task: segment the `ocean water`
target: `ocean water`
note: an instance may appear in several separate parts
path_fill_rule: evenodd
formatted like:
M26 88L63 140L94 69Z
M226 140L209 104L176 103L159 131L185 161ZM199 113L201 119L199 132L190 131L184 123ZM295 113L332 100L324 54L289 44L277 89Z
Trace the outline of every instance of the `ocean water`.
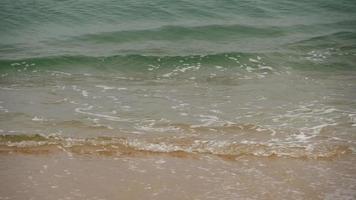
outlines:
M352 0L320 0L308 1L272 0L268 1L256 0L129 1L95 0L1 0L0 6L0 199L148 199L356 199L356 2Z

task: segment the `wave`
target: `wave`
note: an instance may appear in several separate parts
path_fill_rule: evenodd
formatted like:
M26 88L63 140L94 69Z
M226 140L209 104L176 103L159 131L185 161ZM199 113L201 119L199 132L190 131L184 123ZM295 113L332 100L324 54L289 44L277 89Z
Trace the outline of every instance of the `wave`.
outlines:
M37 57L25 59L10 60L8 59L0 60L0 66L5 67L23 67L24 65L30 67L40 67L63 66L67 65L74 66L112 66L119 68L122 67L126 69L134 69L135 67L139 67L151 65L158 65L164 67L169 67L173 68L179 65L188 64L195 64L199 63L200 65L204 64L208 66L213 66L221 64L240 66L239 62L247 61L252 57L256 59L256 57L263 54L232 52L227 52L227 53L195 55L169 56L159 56L139 54L118 55L97 57L93 56L73 55L52 56L44 57Z
M88 68L102 72L106 71L118 70L123 72L136 71L143 71L151 73L162 70L171 69L172 73L178 72L193 71L189 69L201 69L222 68L222 70L230 69L234 69L240 72L253 72L270 73L278 71L284 73L288 68L314 70L352 70L356 69L355 63L356 46L351 43L346 43L338 48L311 48L306 52L307 47L304 46L304 41L290 45L290 48L295 48L304 49L303 51L295 53L291 52L287 53L276 52L260 53L226 52L227 53L180 55L174 56L164 55L160 56L156 55L132 54L94 57L96 56L70 55L39 57L11 60L10 59L0 60L0 71L14 70L15 72L20 69L24 69L28 71L35 70L43 70L72 71L76 68ZM336 35L348 36L352 33L340 33ZM316 38L311 41L319 40Z
M346 51L345 47L349 47L348 49L352 49L355 50L356 48L355 44L356 40L356 32L352 31L336 31L338 32L334 32L322 35L316 36L296 42L289 44L288 46L292 47L301 46L305 47L309 46L312 48L329 47L331 46L335 48L340 47L345 48Z
M261 39L276 38L300 32L300 33L309 32L315 32L320 33L319 29L324 30L330 29L330 27L334 27L333 31L342 32L354 31L354 28L356 24L356 20L345 20L331 23L302 24L289 25L283 26L271 25L263 26L239 24L210 24L193 26L175 25L166 25L156 28L125 30L110 32L104 32L92 34L86 34L70 38L67 42L73 42L78 41L83 42L104 43L114 43L137 42L154 40L171 41L189 40L226 41L232 42L236 40L256 39L261 38ZM355 38L352 35L351 38Z
M242 156L267 157L279 157L299 159L334 159L346 154L352 154L353 152L351 147L344 144L333 144L329 143L323 145L319 144L311 148L308 146L289 145L285 144L260 143L249 141L209 140L205 140L194 138L168 138L144 139L116 137L78 138L62 137L57 135L45 136L37 135L0 135L0 153L44 154L52 153L65 152L71 156L74 154L81 155L104 156L131 156L154 155L160 154L173 156L186 157L198 157L204 155L213 155L232 160Z
M153 29L131 30L93 34L87 34L71 38L68 42L78 41L85 42L106 43L104 42L113 43L117 43L157 40L177 41L189 39L190 40L222 40L229 41L233 39L242 39L247 37L268 38L281 36L285 35L282 29L277 27L257 27L237 24L225 25L212 24L214 25L196 26L164 26Z

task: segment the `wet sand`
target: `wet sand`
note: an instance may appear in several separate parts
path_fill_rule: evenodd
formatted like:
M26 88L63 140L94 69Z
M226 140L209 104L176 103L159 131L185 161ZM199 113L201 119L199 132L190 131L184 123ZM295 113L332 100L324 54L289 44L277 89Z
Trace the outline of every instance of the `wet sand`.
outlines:
M210 155L204 155L185 157L174 156L167 154L155 155L115 156L75 155L57 152L48 154L33 154L13 153L0 155L0 176L2 180L0 184L0 199L31 199L35 200L48 199L160 199L274 199L351 199L355 198L356 185L355 187L356 171L354 166L355 156L351 154L343 155L337 158L327 160L303 159L268 157L242 156L235 159L227 159Z

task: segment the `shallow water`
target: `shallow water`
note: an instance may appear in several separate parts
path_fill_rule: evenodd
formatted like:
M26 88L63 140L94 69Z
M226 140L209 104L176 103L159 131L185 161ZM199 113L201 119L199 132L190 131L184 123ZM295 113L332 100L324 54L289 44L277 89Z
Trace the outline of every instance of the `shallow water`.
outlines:
M355 161L353 156L345 156L332 162L326 161L277 158L276 159L264 158L242 157L236 161L221 160L207 156L198 159L167 156L149 156L137 157L133 156L116 158L106 157L73 157L69 159L67 155L28 155L24 156L16 155L1 155L0 174L3 180L0 189L3 199L54 199L139 199L143 197L150 199L282 199L354 199L354 167L349 161Z
M53 190L53 199L140 199L142 195L150 199L165 199L177 193L177 199L311 199L354 199L356 192L355 144L356 121L356 4L350 0L301 2L278 1L196 1L190 2L106 1L68 1L36 1L30 4L26 1L1 1L0 9L0 60L0 175L5 181L1 182L0 199L48 199L48 190ZM73 174L59 175L73 170Z

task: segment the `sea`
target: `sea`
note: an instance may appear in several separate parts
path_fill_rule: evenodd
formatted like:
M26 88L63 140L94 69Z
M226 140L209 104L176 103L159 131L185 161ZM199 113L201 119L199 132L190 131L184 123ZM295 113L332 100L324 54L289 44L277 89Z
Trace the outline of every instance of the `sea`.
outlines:
M109 199L202 199L274 199L327 199L356 199L356 0L178 0L174 1L160 0L0 0L0 199L66 200L75 199L97 200Z

